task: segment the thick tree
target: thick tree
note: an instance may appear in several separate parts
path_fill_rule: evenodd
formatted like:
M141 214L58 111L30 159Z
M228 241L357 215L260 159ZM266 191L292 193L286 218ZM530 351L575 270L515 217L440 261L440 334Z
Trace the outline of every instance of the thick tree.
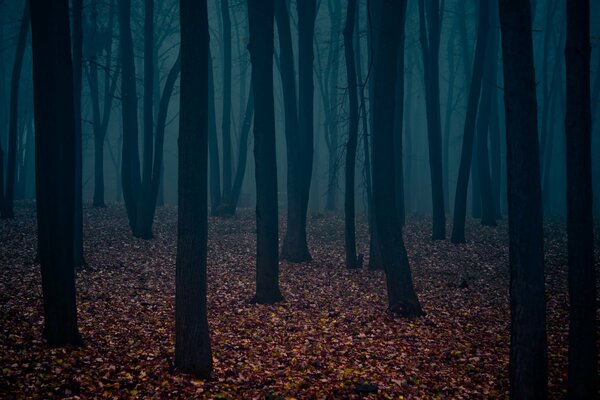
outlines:
M473 150L473 145L475 137L477 116L481 90L481 85L486 58L486 51L490 27L489 8L489 2L482 2L479 6L479 22L476 47L473 65L473 72L471 80L464 126L463 140L457 182L454 206L455 207L451 241L454 243L465 243L465 225L467 201L467 190L469 182L469 176L471 169ZM478 197L477 201L481 201Z
M373 130L373 196L375 207L376 226L380 251L386 275L389 310L393 313L405 316L418 316L424 314L412 284L412 278L400 225L397 218L395 193L395 162L397 162L394 152L394 128L395 87L397 76L397 51L402 33L397 18L407 6L400 3L407 1L383 0L384 10L377 44L378 60L375 71Z
M439 71L439 52L443 11L438 0L419 0L420 38L424 69L425 92L429 158L433 212L432 213L432 240L445 240L445 213L443 184L442 161L441 114L440 106ZM442 5L446 2L442 1Z
M572 0L566 4L567 30L565 55L566 59L566 118L565 122L567 175L567 214L570 316L569 331L569 359L568 392L570 399L590 399L596 397L598 384L596 302L596 283L594 259L593 219L592 200L591 125L590 60L591 56L590 33L590 0Z
M175 366L183 372L202 378L209 378L212 370L212 360L207 313L207 274L206 269L207 247L207 185L208 131L208 71L209 37L207 4L206 0L180 0L181 46L181 77L178 176L178 217L176 271L176 315Z
M29 0L26 0L18 34L17 44L11 78L10 93L10 100L9 123L6 174L6 190L4 185L0 185L0 191L2 191L0 206L0 218L14 218L14 194L16 175L17 153L18 120L19 116L18 105L19 107L19 91L23 61L29 29L30 21ZM3 163L0 167L0 174L4 166ZM2 156L0 153L0 161L3 161ZM2 184L3 175L0 181Z
M313 51L314 29L316 13L316 0L297 1L298 23L298 49L299 81L298 114L302 116L299 120L299 135L294 157L287 161L295 163L298 176L297 187L292 193L288 193L289 210L287 219L288 223L281 253L282 258L292 262L310 261L311 257L308 248L306 234L306 221L310 188L311 184L313 158L314 120L314 104ZM259 88L255 85L255 91Z
M38 251L41 268L44 312L44 337L49 345L56 346L81 343L81 338L78 331L73 256L75 181L75 114L68 0L30 0L32 40L34 97L36 170L36 198L38 233Z
M274 0L247 0L250 34L250 42L248 47L250 52L252 68L252 81L255 111L254 132L254 149L257 199L256 209L257 235L256 293L251 302L270 304L282 300L279 285L278 230L277 183L276 164L273 73L274 32Z
M547 363L544 276L543 232L538 134L536 88L533 53L531 7L530 0L499 0L504 81L504 100L506 124L509 245L511 316L510 373L510 394L513 399L543 399L547 397Z

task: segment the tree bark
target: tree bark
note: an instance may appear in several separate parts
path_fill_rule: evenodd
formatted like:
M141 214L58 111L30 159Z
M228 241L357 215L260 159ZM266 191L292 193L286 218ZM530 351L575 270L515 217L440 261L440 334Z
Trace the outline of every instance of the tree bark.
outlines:
M184 373L188 373L200 378L209 378L212 371L212 360L207 313L207 274L206 269L207 247L207 166L208 120L208 56L209 39L207 1L180 0L181 52L180 131L178 142L179 152L178 234L177 238L175 315L176 323L175 352L175 366Z
M346 70L349 98L349 114L348 137L346 148L345 179L345 192L344 201L345 223L345 244L346 268L358 268L362 266L362 259L357 258L356 249L355 216L355 168L358 139L359 116L358 111L358 103L357 84L354 49L354 31L356 12L356 0L349 0L348 2L345 27L343 33Z
M5 191L3 198L3 206L0 211L0 217L4 219L10 219L14 218L14 193L16 174L17 144L18 125L19 111L18 113L19 91L23 61L29 28L30 23L29 10L29 0L26 0L20 26L11 79L8 141L6 173L6 187L0 185L0 190Z
M412 278L401 230L397 217L395 195L395 158L393 142L395 87L397 76L397 51L402 33L396 19L407 6L400 3L407 1L383 0L384 10L379 38L377 42L378 60L375 73L374 101L373 160L373 184L376 224L382 260L386 274L387 292L390 312L404 316L421 316L423 312L412 284Z
M429 0L426 8L424 0L419 0L420 32L420 38L425 74L425 89L429 158L433 209L432 216L432 240L445 240L445 213L443 183L442 160L441 117L439 83L439 53L441 30L441 13L439 0Z
M471 80L464 129L462 149L456 188L454 218L452 231L451 242L456 244L465 242L465 225L467 202L467 192L469 181L469 175L471 168L475 134L477 113L481 90L481 85L484 68L489 29L490 29L489 21L488 2L482 2L479 7L479 23L476 48L474 57L473 74Z
M533 54L531 8L529 0L499 0L504 78L505 109L507 144L507 174L508 196L509 246L511 313L511 336L509 370L510 382L510 394L512 399L545 399L547 395L547 373L543 235L536 90Z
M292 212L288 214L288 225L281 253L281 257L291 262L311 261L311 256L308 249L306 234L306 219L312 173L313 155L314 117L313 102L314 96L313 61L313 51L314 29L316 13L316 0L306 0L297 3L298 13L299 89L298 114L303 117L299 120L299 138L296 150L297 154L293 159L297 164L298 178L298 186L293 196L287 196Z
M256 208L257 232L256 294L252 300L253 303L271 304L282 300L279 285L277 181L276 164L274 108L273 75L274 25L274 0L247 0L248 7L250 34L250 42L249 47L252 66L252 80L255 110L254 135L254 147L257 202Z
M566 63L566 89L567 103L565 124L566 138L567 182L567 215L570 317L569 322L569 353L568 396L572 399L590 399L597 396L598 384L596 302L592 197L591 134L591 100L590 77L591 55L590 32L590 0L576 0L567 2L566 7L567 20Z
M34 97L36 169L36 200L38 231L38 252L41 266L44 319L43 335L49 346L79 345L82 341L77 328L77 317L73 252L75 185L75 134L73 75L68 0L30 0L32 40Z

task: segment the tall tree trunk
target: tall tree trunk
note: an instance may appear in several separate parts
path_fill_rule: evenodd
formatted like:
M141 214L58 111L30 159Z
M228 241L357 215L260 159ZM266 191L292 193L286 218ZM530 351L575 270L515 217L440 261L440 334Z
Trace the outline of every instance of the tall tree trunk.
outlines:
M222 122L221 127L223 151L223 189L222 200L225 204L229 203L230 199L232 184L232 173L231 128L231 71L232 67L231 30L231 21L229 11L229 0L220 0L223 31L223 35L222 39L223 43L223 93Z
M594 257L593 215L592 204L591 123L590 61L591 57L590 30L590 0L576 0L567 2L566 9L567 18L566 65L566 88L567 102L565 126L566 134L567 174L567 218L569 275L569 297L570 303L568 396L572 399L591 399L597 396L598 384L596 302L596 283Z
M74 263L74 268L82 268L85 264L83 245L83 227L82 180L83 167L82 154L82 140L83 136L82 125L82 111L81 102L82 92L83 42L83 0L73 0L72 4L73 12L73 39L72 43L74 104L75 132L75 185L74 228L74 247L73 251Z
M207 247L207 157L208 127L208 71L209 35L207 1L180 0L181 42L181 77L180 110L178 176L178 225L176 267L175 324L175 366L183 372L202 378L209 378L212 371L212 360L207 313L207 273L206 269Z
M140 168L138 144L138 106L135 69L131 23L131 0L119 0L119 18L121 65L121 87L123 134L123 139L121 163L121 177L124 200L130 227L133 232L136 228L137 208L137 200L141 189Z
M296 219L300 206L300 167L298 159L302 155L298 150L300 143L299 132L298 109L296 91L296 81L294 69L294 59L292 41L289 19L289 12L286 7L286 1L276 0L274 7L279 39L280 59L280 72L282 85L285 121L285 129L287 164L287 227L288 231L297 223ZM282 257L284 257L284 249L282 249Z
M226 213L229 215L235 215L240 196L246 169L248 148L248 143L249 133L251 129L254 112L254 98L253 89L251 83L245 110L244 119L241 128L237 167L230 198L230 202L226 206L227 208Z
M143 112L143 140L142 177L140 191L137 196L137 204L136 208L137 214L135 227L133 231L134 236L139 238L148 239L152 238L152 219L148 217L150 213L154 214L150 203L155 201L151 197L152 163L154 150L153 146L154 136L154 0L144 0L144 58L143 63L144 69Z
M16 174L17 140L19 111L18 110L19 96L19 89L24 55L29 29L30 20L29 13L29 0L26 0L20 26L11 79L9 121L7 163L6 168L6 189L5 189L3 206L0 212L0 218L14 218L13 202L14 200L14 191ZM0 190L4 190L4 186L0 186Z
M422 49L425 74L425 89L429 157L433 211L432 216L432 240L445 240L445 211L443 189L442 156L441 122L439 76L439 51L443 8L441 11L439 0L428 0L426 6L424 0L419 0L420 32L421 49Z
M531 8L529 0L499 0L504 78L507 146L509 245L511 312L511 338L509 367L510 373L510 393L512 399L545 399L547 395L547 365L544 278L543 225L542 216L536 90L533 54Z
M256 293L251 302L271 304L282 300L279 285L277 185L274 111L273 68L274 36L274 0L247 0L250 32L250 42L249 47L252 66L252 80L255 110L254 135L254 148L257 198L256 213L257 222Z
M298 15L299 87L299 98L298 105L299 113L302 117L299 121L299 138L295 156L292 160L297 163L298 179L298 186L291 197L288 192L288 202L293 203L289 206L293 211L288 216L288 225L281 253L281 257L291 262L300 262L312 260L308 248L306 234L306 219L312 173L313 155L314 118L313 101L314 90L313 69L313 49L314 29L316 13L316 0L306 0L297 3Z
M356 0L349 0L348 3L346 17L346 24L343 32L347 81L349 97L349 114L348 137L346 149L345 180L344 213L345 211L345 242L346 268L354 268L361 267L362 261L357 257L356 250L355 217L355 168L358 139L358 127L359 121L357 83L353 41L356 12Z
M497 66L498 54L496 53L492 79L490 83L492 87L491 112L489 132L490 137L491 169L491 177L493 198L494 216L496 220L502 219L501 204L502 169L501 152L501 135L498 105L497 80L498 70Z
M473 69L473 75L471 79L464 129L462 149L456 188L454 217L452 233L451 239L452 243L465 243L465 225L467 201L467 192L473 152L473 145L475 134L477 111L481 90L481 85L485 61L487 43L490 26L489 21L488 2L481 2L479 12L479 23Z
M220 211L222 201L221 194L220 169L220 161L217 135L216 114L214 96L215 92L214 83L214 74L213 69L212 56L209 47L208 76L209 104L208 137L210 172L210 184L211 214L216 216Z
M394 134L395 172L395 185L396 207L398 217L398 221L403 228L405 224L404 175L403 144L403 130L404 110L405 88L404 76L405 58L405 26L407 1L401 1L401 13L398 17L397 21L401 34L398 49L397 72L394 115Z
M44 320L43 334L49 346L79 345L81 341L77 326L77 317L73 252L73 241L75 185L75 134L73 77L68 0L31 0L30 5L32 40L36 154L36 200L38 231L38 252L41 266Z
M498 24L497 9L492 3L489 8L489 35L484 66L483 78L477 125L477 168L480 186L481 220L482 225L487 226L496 226L495 213L495 199L493 193L490 169L488 143L488 131L492 129L490 122L492 110L492 98L495 94L496 89L491 83L496 72L498 48L497 32L493 27Z
M379 38L377 42L378 60L375 69L374 105L373 156L373 173L374 195L376 224L381 254L386 276L388 300L390 312L404 316L421 316L423 312L412 284L412 278L407 255L402 236L402 231L397 219L395 195L395 158L393 142L395 87L397 76L397 50L403 33L400 28L402 24L397 24L397 17L406 9L405 1L383 0L384 10Z

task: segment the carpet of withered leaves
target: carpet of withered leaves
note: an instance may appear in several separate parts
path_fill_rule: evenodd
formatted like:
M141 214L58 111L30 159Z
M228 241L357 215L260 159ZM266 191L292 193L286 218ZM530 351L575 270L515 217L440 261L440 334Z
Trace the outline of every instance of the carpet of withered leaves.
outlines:
M416 288L427 316L416 319L397 318L387 314L384 273L367 269L345 270L343 254L343 219L336 215L310 215L309 240L314 261L299 265L281 262L281 288L286 301L270 306L248 304L254 290L255 230L253 211L244 209L234 218L209 220L209 316L215 368L212 380L200 382L173 369L176 209L159 208L152 241L131 238L123 208L115 205L104 209L85 208L85 250L88 266L76 277L79 327L86 344L78 348L49 349L40 338L43 324L39 266L36 262L35 210L31 203L20 203L14 221L0 221L0 398L212 398L221 399L350 398L415 399L506 398L508 389L509 311L508 299L508 247L505 221L495 228L481 227L475 220L468 223L467 245L454 246L447 241L431 242L429 219L409 217L405 237ZM549 365L549 387L551 398L563 398L566 387L567 349L566 237L561 222L546 223ZM367 221L358 218L359 252L368 254ZM377 394L360 393L377 389Z

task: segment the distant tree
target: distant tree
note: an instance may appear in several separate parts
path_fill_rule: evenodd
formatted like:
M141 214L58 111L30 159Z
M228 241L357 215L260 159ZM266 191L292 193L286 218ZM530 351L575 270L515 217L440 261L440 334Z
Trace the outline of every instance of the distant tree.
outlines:
M445 240L445 213L443 184L442 161L441 114L440 108L439 69L439 52L443 11L438 0L419 0L420 38L424 69L426 109L429 152L429 160L431 180L433 210L432 215L432 240ZM445 0L440 3L445 5Z
M536 88L533 55L531 5L529 0L499 0L504 78L504 88L507 146L507 166L509 245L511 313L510 376L510 394L513 399L543 399L547 397L547 369L544 276L543 230L538 135Z
M380 251L386 275L389 310L394 313L405 316L418 316L424 314L413 287L411 273L396 210L395 189L395 172L394 131L395 86L397 77L397 51L402 34L401 29L402 24L397 24L397 18L407 6L400 3L407 1L383 0L384 11L377 43L378 60L375 69L374 105L373 156L373 192L375 207L376 226Z
M82 342L78 331L73 258L73 240L75 189L75 131L73 77L68 0L30 0L32 35L34 99L36 170L36 198L38 233L38 251L41 268L44 315L44 337L50 346L76 345Z
M0 201L0 217L4 219L10 219L14 218L14 197L16 173L17 153L18 120L19 116L18 108L19 104L19 91L23 61L30 23L29 10L29 0L26 0L20 25L11 78L8 142L6 170L6 183L0 186ZM3 168L4 166L2 152L0 148L0 183L3 183Z
M288 193L288 201L292 204L288 205L287 228L281 252L281 257L292 262L301 262L310 260L311 256L308 248L306 234L306 220L312 173L314 128L314 115L313 108L314 104L313 53L314 28L316 13L316 0L297 1L298 21L298 46L299 84L298 113L303 117L299 119L299 133L295 156L287 162L297 163L295 168L298 174L297 187L292 193ZM255 84L254 89L259 89ZM259 105L255 101L255 106Z
M256 292L252 302L270 304L282 300L279 285L278 230L277 184L276 163L275 132L273 78L274 26L274 0L247 0L250 35L249 49L252 67L252 81L255 110L254 135L254 149L257 199L256 212L257 225Z
M75 268L82 268L85 264L83 245L83 230L82 177L83 170L82 151L82 137L83 133L82 128L82 79L83 57L83 0L72 0L72 45L73 77L75 121L75 195L74 218L74 251L73 255Z
M227 204L230 200L232 185L232 167L231 122L231 102L232 80L232 67L231 22L229 6L229 0L220 0L220 5L222 20L223 34L222 38L223 58L223 87L222 110L222 121L221 125L223 160L223 186L222 201Z
M115 1L111 0L109 4L107 25L103 29L98 19L98 4L94 2L91 6L89 26L87 30L87 61L84 66L89 88L92 112L92 121L94 141L94 184L93 207L105 207L104 162L104 147L110 119L114 95L116 91L121 66L118 62L116 69L112 72L111 67L113 52L113 34L115 10ZM103 71L103 77L102 98L99 81L99 69ZM104 53L105 65L100 65L100 58Z
M154 0L145 0L144 39L145 54L144 59L144 133L143 174L141 175L138 145L137 98L135 67L131 26L131 0L119 1L119 18L122 74L121 80L123 127L122 174L121 174L124 198L130 226L134 236L144 239L152 239L152 226L155 213L161 175L166 115L173 90L180 68L179 58L173 63L159 100L159 107L157 118L156 131L154 131L153 110L154 70L150 64L154 64L154 24L153 20L154 10ZM164 119L158 118L163 113Z
M202 378L209 378L212 370L212 360L207 313L207 274L206 269L207 247L207 174L208 120L208 68L209 40L207 0L180 0L181 48L181 77L178 175L178 223L176 269L176 315L175 366L183 372Z
M222 201L221 187L220 168L219 143L218 144L216 115L215 98L214 75L211 51L209 47L209 79L208 83L209 91L209 120L208 124L209 128L208 138L210 174L209 179L211 207L211 215L219 215Z
M591 399L597 396L598 384L596 302L596 283L594 257L593 216L592 203L591 110L590 69L591 64L590 25L590 0L573 0L566 3L567 31L565 55L566 59L566 118L565 123L566 137L567 185L567 214L570 316L569 331L569 355L568 394L570 399Z
M347 8L345 28L343 33L344 37L344 47L349 98L349 111L348 138L346 148L345 181L344 212L345 210L345 243L346 267L351 268L355 268L360 267L362 263L357 256L356 251L355 216L355 168L358 139L359 118L357 84L354 48L354 33L356 13L357 13L356 0L349 0Z
M490 27L489 6L489 2L482 2L479 6L479 22L476 47L473 65L473 73L471 79L466 113L464 127L463 139L459 169L456 188L454 207L454 217L451 240L454 243L465 243L465 225L467 201L467 190L469 182L469 175L471 167L478 109L481 91L481 85L486 58L486 51ZM481 201L478 197L477 201Z

